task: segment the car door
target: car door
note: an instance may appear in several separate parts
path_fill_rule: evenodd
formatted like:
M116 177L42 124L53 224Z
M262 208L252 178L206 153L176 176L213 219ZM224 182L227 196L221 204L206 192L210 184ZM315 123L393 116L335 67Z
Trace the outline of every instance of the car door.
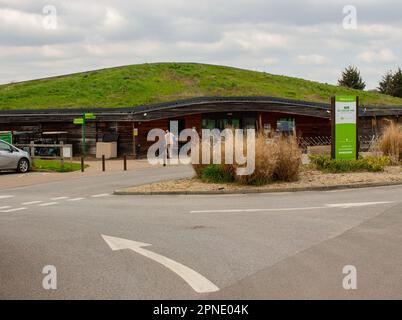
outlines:
M12 148L7 144L1 141L0 142L0 169L13 169L17 167L16 158L13 152L12 153Z

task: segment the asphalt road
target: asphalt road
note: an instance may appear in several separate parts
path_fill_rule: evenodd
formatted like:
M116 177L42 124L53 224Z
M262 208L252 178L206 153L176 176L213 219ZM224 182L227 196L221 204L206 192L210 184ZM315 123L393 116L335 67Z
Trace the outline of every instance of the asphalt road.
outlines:
M402 299L402 187L390 187L328 192L308 192L271 194L196 196L115 196L110 194L117 188L143 183L193 175L189 167L172 167L123 172L0 191L0 299L7 299L224 299L267 299L274 298L328 299L347 298ZM42 271L46 265L55 266L57 271L57 290L45 290L41 284L45 276ZM342 272L345 265L354 265L357 270L357 290L345 290L342 285L345 276ZM117 238L139 242L143 244L124 241Z

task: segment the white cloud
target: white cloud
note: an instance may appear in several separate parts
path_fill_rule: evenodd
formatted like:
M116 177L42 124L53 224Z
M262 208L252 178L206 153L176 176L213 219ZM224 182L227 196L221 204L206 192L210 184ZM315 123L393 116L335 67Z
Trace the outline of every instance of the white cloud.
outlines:
M397 57L391 49L380 49L382 50L374 51L365 51L361 53L358 55L359 59L363 61L368 63L379 62L387 63L397 61L398 59Z
M346 30L342 28L343 15L341 10L345 4L337 0L322 1L314 0L293 1L289 0L276 1L272 0L145 0L88 0L84 1L58 0L0 0L0 83L6 82L126 64L160 61L191 61L227 65L301 77L335 84L344 66L352 64L360 68L369 87L375 88L381 75L387 70L402 64L399 54L402 50L402 2L397 0L376 1L372 0L356 0L359 21L357 30ZM44 30L42 23L42 7L50 3L56 7L58 16L58 30Z
M323 56L316 54L312 54L308 55L298 55L296 60L297 62L297 64L306 65L320 65L327 64L329 61L329 59Z

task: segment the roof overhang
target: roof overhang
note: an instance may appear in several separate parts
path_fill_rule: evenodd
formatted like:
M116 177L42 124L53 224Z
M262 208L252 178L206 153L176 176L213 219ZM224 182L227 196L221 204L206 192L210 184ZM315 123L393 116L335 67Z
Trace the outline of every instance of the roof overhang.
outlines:
M278 112L288 114L293 114L330 119L331 104L318 103L272 97L201 97L196 98L165 103L123 108L98 108L64 109L22 110L8 110L0 111L0 123L5 123L16 122L20 123L45 122L66 122L73 121L74 118L80 117L86 112L91 112L95 114L98 121L149 121L203 113L224 112L234 112L238 111L245 112ZM360 109L360 116L402 116L402 107L394 106L392 107L365 107Z

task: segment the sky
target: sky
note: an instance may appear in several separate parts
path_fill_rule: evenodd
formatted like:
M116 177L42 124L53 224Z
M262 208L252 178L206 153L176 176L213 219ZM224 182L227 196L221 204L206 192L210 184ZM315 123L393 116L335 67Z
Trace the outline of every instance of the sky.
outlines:
M367 89L374 89L386 71L402 66L401 52L402 44L402 0L325 0L283 0L279 1L263 0L97 0L0 0L0 83L7 83L90 70L132 64L159 62L196 62L231 66L283 75L298 77L331 84L336 84L342 70L349 65L357 66L367 84Z

